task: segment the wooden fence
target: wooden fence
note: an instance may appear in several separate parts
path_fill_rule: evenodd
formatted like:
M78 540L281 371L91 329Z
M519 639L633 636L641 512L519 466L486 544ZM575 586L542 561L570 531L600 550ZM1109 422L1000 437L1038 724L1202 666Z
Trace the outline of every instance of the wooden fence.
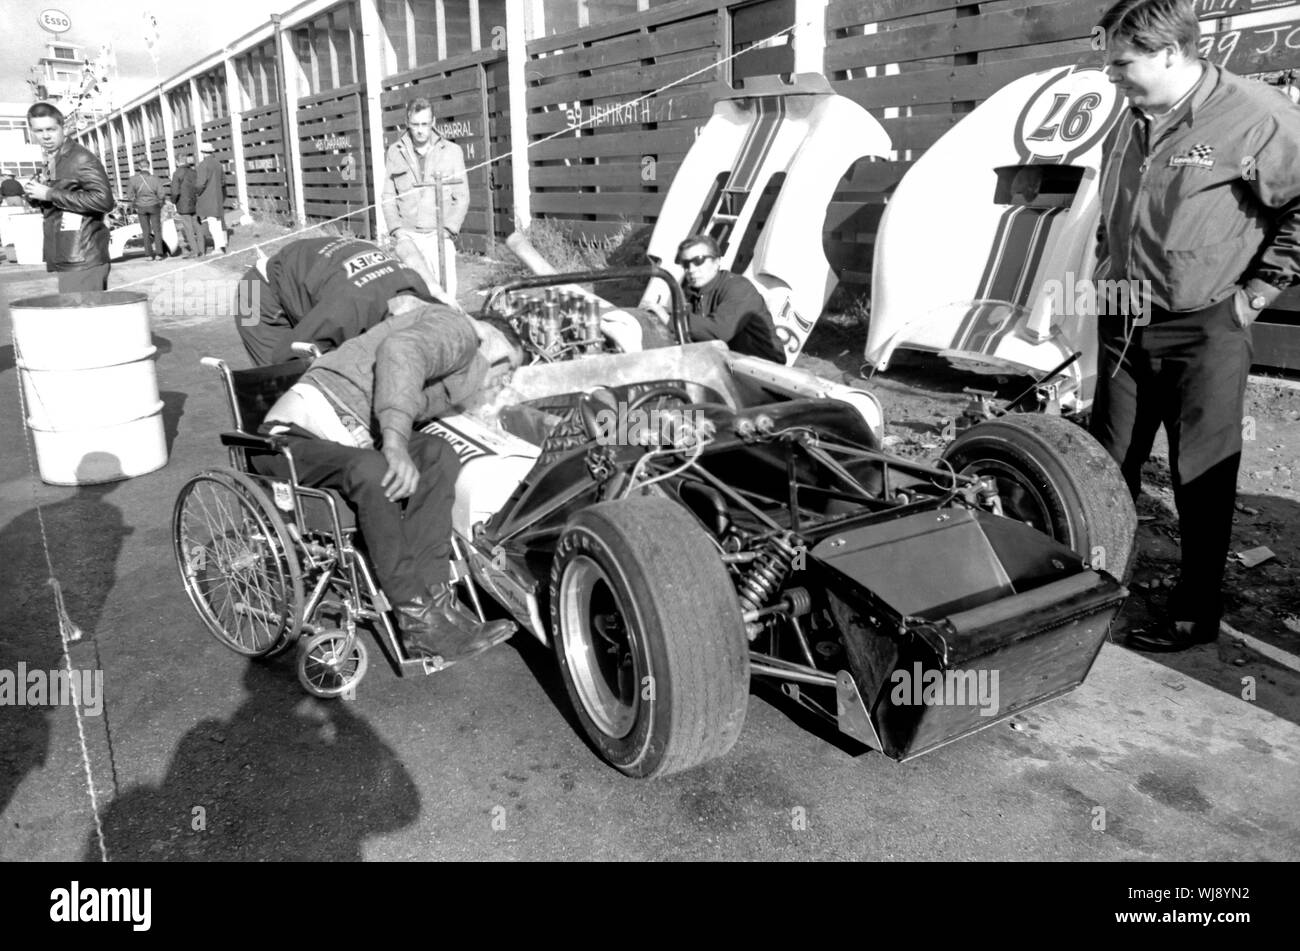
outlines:
M148 151L146 142L142 140L133 140L132 147L132 156L133 166L136 172L145 171L149 171L149 166L147 161Z
M364 84L354 83L298 100L298 134L304 196L304 212L309 221L337 220L334 226L358 236L370 238L374 233L372 205L376 197L369 184L366 113Z
M193 157L196 166L199 158L196 152L195 133L193 126L183 128L178 128L174 131L173 140L174 152L178 165L184 165L186 157Z
M168 160L165 136L160 135L150 139L148 144L149 152L152 163L153 173L165 182L169 182L171 177L171 171Z
M727 11L714 0L684 0L594 27L529 42L525 74L529 164L533 215L595 237L619 231L625 222L654 222L675 172L712 109L712 102L727 74L718 54L727 47Z
M268 105L244 111L241 118L243 154L250 214L286 215L290 213L287 159L285 149L283 116L280 102L275 102Z

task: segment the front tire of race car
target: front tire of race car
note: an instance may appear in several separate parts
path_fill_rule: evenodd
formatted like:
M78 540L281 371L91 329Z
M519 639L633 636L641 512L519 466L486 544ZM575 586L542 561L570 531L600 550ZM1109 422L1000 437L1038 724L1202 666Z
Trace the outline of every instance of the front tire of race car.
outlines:
M692 517L666 498L640 497L598 504L582 510L570 520L556 550L551 576L551 636L566 689L588 739L607 762L629 776L646 778L676 773L727 753L738 738L746 715L750 672L746 632L733 585L715 548Z
M1005 515L1025 522L1073 549L1084 561L1124 582L1132 573L1137 522L1136 512L1123 476L1114 460L1083 428L1059 416L1017 412L979 423L962 434L944 451L943 458L960 474L994 477Z

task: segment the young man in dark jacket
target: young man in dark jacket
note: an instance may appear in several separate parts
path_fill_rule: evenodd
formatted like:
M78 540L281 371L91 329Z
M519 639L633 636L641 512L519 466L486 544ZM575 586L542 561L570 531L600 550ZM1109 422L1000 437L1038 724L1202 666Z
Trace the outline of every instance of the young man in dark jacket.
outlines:
M692 341L722 340L735 352L784 363L784 356L777 342L772 320L762 296L747 278L719 268L721 252L712 236L698 234L687 238L678 248L677 262L684 270L684 289L689 321L689 332Z
M1120 465L1135 499L1141 490L1140 474L1160 424L1166 428L1182 550L1181 575L1159 629L1131 634L1129 645L1147 651L1172 651L1216 640L1222 609L1221 588L1229 545L1242 440L1244 394L1252 358L1251 322L1300 272L1300 111L1274 89L1236 76L1198 57L1199 26L1192 0L1122 0L1104 14L1107 72L1129 99L1130 108L1109 133L1104 152L1100 193L1102 209L1097 278L1124 282L1148 299L1144 321L1100 315L1098 377L1091 430Z
M58 274L58 292L101 291L106 289L109 270L109 234L103 217L113 209L115 203L104 167L92 152L65 137L63 116L58 109L47 103L36 103L27 110L28 130L44 152L47 164L45 182L28 181L24 187L28 198L44 215L44 259L48 270Z
M416 430L412 427L453 411L503 380L524 358L518 338L502 320L477 321L443 304L424 304L380 324L316 360L304 376L269 410L262 431L288 438L298 476L304 484L335 489L345 496L356 512L359 531L369 553L379 585L394 607L406 650L450 663L494 646L514 632L509 621L481 623L462 607L449 580L454 490L460 464L453 447L443 439ZM282 472L282 458L263 465Z
M144 246L148 260L152 261L166 257L166 251L163 245L161 223L161 212L165 194L163 182L147 169L138 169L128 184L126 199L133 204L141 227Z
M339 347L344 341L356 337L385 318L389 300L404 294L427 303L436 300L418 274L369 241L346 237L321 237L296 240L246 272L242 280L251 283L255 291L239 298L256 302L257 312L237 317L236 328L254 365L276 364L293 358L292 343L309 341L326 351Z
M196 212L197 181L194 166L194 158L192 153L186 156L183 164L178 167L170 187L170 196L176 207L176 212L183 238L188 248L187 257L199 258L205 247Z

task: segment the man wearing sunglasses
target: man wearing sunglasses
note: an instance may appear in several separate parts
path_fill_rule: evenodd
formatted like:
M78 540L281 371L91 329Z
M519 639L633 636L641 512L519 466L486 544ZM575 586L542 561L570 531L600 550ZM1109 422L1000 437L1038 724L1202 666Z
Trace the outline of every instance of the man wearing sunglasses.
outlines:
M515 626L509 621L481 623L461 605L449 580L452 503L460 463L450 443L414 429L416 425L478 402L523 362L524 354L517 334L500 319L475 320L443 304L415 304L405 297L407 308L318 358L300 380L269 410L262 431L287 437L301 484L338 490L351 504L380 586L393 605L407 650L451 662L472 656L511 636ZM259 462L270 474L283 476L288 469L282 456Z
M762 296L747 278L720 268L721 251L715 239L708 235L698 234L689 237L679 245L677 259L684 272L683 287L686 301L691 341L721 340L737 353L760 357L784 364L784 355L776 339L773 323Z

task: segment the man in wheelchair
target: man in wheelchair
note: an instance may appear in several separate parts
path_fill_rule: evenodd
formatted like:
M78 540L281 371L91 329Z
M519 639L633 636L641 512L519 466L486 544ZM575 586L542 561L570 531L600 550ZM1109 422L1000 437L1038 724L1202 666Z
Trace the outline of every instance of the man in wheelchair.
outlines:
M516 629L511 621L480 622L461 605L449 580L452 503L460 462L449 443L413 427L474 400L484 390L498 384L525 359L519 338L504 320L475 320L443 304L424 304L392 317L316 359L300 380L270 408L261 432L285 438L302 484L339 491L352 505L380 586L392 604L407 651L454 661L474 655L509 637ZM265 474L284 478L288 468L283 456L266 456L254 463Z

